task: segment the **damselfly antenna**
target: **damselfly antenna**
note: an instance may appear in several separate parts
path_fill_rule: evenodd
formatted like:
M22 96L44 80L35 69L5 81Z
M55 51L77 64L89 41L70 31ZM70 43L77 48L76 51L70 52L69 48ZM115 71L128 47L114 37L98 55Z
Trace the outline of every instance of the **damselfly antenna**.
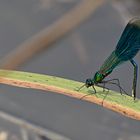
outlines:
M85 84L80 87L79 88L77 91L79 91L85 86L87 85Z

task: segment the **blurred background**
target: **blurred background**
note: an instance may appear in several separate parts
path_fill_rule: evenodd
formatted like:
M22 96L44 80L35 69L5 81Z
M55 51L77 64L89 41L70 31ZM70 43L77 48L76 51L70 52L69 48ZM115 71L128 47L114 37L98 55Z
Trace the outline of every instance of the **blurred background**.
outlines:
M140 10L140 0L115 0L111 1L103 0L24 0L16 0L12 1L6 0L0 2L0 46L1 68L13 69L51 75L70 79L84 82L88 78L92 77L115 47L126 24L130 19L136 16L139 16ZM5 85L0 85L0 140L69 140L101 140L140 140L140 121L133 120L94 104L72 98L54 93L30 89L19 88ZM131 94L131 89L133 77L133 68L130 63L126 63L113 71L113 73L107 78L119 78L122 86L127 92ZM140 54L138 54L135 59L140 66ZM138 97L140 97L140 87L138 86L137 89ZM138 85L140 84L140 77L138 77ZM117 90L117 88L111 86L111 89Z

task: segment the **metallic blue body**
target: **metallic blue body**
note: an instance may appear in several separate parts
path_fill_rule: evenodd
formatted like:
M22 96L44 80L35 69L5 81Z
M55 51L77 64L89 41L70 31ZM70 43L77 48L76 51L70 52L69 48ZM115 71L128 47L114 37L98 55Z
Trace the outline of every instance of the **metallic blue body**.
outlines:
M131 20L130 20L126 27L125 28L117 45L115 49L111 54L105 61L101 67L100 67L99 71L97 71L92 79L87 79L85 85L87 87L88 87L92 86L94 89L95 91L94 85L98 85L100 83L106 83L112 80L104 81L104 78L108 76L117 66L127 61L130 61L134 68L134 75L132 91L132 95L134 98L135 100L136 96L136 91L137 79L137 75L138 67L136 63L133 59L136 55L140 49L140 19L136 18L135 18ZM119 84L119 80L118 79L114 79L117 80ZM120 84L117 85L120 87ZM114 80L113 78L112 82Z

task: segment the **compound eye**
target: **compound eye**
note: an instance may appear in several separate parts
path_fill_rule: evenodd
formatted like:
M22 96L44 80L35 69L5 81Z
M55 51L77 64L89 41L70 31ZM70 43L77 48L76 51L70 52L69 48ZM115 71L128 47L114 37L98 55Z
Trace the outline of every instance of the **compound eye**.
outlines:
M92 81L90 79L89 84L92 85Z
M91 86L92 84L92 80L91 79L87 79L86 81L86 85Z

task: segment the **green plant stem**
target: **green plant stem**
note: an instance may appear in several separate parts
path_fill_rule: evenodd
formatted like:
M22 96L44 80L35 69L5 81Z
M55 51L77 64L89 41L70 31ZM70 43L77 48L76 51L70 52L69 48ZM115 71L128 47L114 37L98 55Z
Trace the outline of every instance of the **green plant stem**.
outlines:
M116 112L118 112L128 117L135 119L140 120L140 100L136 99L135 102L133 98L127 95L120 95L122 94L110 90L108 93L107 89L104 93L102 88L95 86L97 93L95 94L92 88L87 88L85 87L78 91L79 87L85 83L83 83L79 82L62 78L57 78L59 77L45 75L32 73L16 71L4 70L0 70L0 83L20 87L31 88L38 89L46 91L50 91L68 96L69 96L94 103L101 105Z

